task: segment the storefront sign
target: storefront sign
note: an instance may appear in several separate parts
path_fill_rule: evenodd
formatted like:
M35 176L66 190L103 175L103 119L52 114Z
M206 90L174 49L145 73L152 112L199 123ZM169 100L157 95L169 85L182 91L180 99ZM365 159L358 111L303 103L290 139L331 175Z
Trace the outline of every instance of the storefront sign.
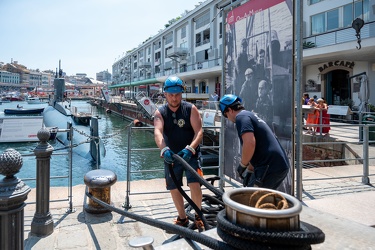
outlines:
M328 62L328 63L323 65L323 66L318 68L319 70L319 72L321 72L328 68L338 66L346 67L352 69L353 69L353 68L355 64L354 62L344 61L336 61L332 62Z
M331 105L329 105L328 112L328 114L338 115L342 115L347 116L345 115L351 114L351 111L349 107L347 106Z

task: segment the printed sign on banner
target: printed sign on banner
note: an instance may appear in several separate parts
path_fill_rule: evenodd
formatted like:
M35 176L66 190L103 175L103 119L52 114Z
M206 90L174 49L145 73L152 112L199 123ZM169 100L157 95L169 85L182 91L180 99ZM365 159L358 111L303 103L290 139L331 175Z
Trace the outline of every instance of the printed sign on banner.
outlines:
M292 113L294 106L292 90L293 86L293 50L293 0L251 0L235 8L226 10L224 16L226 23L224 37L224 78L221 86L224 90L224 94L234 94L240 97L246 110L252 111L265 121L279 139L282 145L292 145ZM224 155L225 174L231 177L236 177L235 170L241 158L241 148L235 125L226 119L225 124L225 141L226 145ZM285 148L289 158L291 155L291 147Z

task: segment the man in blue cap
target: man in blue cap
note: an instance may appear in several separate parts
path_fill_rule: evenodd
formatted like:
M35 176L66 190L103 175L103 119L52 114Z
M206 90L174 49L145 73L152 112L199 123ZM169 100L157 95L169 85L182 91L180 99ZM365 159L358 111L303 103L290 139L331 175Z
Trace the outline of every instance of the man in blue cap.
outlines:
M177 180L177 185L182 186L182 182L184 169L180 162L174 160L173 155L176 153L182 157L186 162L202 176L204 175L198 161L198 157L200 153L199 146L203 137L202 123L200 115L196 106L188 102L182 101L182 93L184 89L184 85L181 79L175 76L172 76L167 78L164 84L164 93L167 103L159 108L155 113L154 122L154 135L155 141L161 152L160 156L164 159L165 174L167 190L169 190L178 213L178 217L175 221L176 225L187 227L189 223L185 210L183 198L172 179L169 170L169 166L173 165L173 171ZM203 197L199 180L191 173L187 170L185 174L191 193L191 198L200 210ZM204 225L201 219L196 213L195 220L195 225L200 232L204 230Z

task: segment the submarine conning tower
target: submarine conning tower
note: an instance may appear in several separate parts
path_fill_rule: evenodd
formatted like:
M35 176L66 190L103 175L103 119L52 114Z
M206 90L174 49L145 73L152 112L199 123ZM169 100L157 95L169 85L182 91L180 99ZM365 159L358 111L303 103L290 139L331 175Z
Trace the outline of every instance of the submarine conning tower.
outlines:
M55 78L54 81L54 101L58 102L62 102L64 101L65 85L65 79L63 78Z

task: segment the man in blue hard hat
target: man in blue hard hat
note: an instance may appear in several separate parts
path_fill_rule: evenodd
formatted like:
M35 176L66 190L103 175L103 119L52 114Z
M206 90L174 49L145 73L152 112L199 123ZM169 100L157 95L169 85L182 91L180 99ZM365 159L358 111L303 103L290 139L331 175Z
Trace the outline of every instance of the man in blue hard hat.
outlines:
M165 174L167 191L169 189L179 217L174 221L176 225L187 227L189 223L185 210L183 197L172 180L168 167L172 164L174 173L178 182L177 185L183 186L182 182L184 169L180 162L174 160L173 156L175 153L181 156L191 167L197 171L200 176L204 176L198 161L198 157L200 153L199 146L203 137L202 123L200 115L196 106L188 102L182 101L182 93L184 89L184 85L182 80L175 76L169 76L164 83L164 93L167 103L159 108L155 113L154 122L154 135L155 141L161 152L160 156L164 159ZM201 187L199 181L190 171L186 171L185 175L191 192L191 198L200 210L201 209L202 197ZM202 220L196 214L195 219L195 225L200 232L204 230L204 226Z
M235 95L227 94L220 99L219 105L223 116L236 125L237 133L242 147L241 158L237 171L239 175L243 180L244 186L253 187L260 187L274 189L278 188L288 174L290 167L289 161L285 152L270 128L265 122L254 113L244 109L241 98Z

